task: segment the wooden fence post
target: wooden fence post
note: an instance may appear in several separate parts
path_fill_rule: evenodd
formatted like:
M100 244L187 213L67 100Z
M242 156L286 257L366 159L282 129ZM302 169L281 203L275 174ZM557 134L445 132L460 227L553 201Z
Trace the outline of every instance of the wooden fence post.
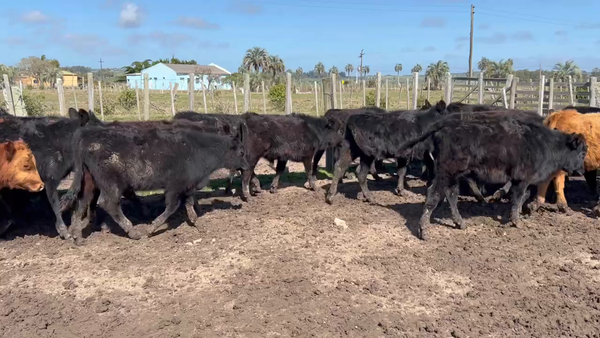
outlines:
M136 80L136 86L135 90L136 94L136 100L137 104L138 118L140 121L142 120L141 115L140 101L139 96L139 89L138 80Z
M91 111L95 110L94 109L94 90L93 79L93 75L90 71L90 73L87 73L88 95L88 109Z
M340 81L339 94L339 108L342 109L343 109L343 81Z
M332 101L331 99L332 105L332 109L334 109L338 108L337 101L337 94L336 96L337 90L337 75L334 73L332 73L331 76L332 96Z
M318 88L317 81L314 81L314 85L315 99L316 115L318 118L319 114L319 110L318 95Z
M479 104L483 104L484 102L484 89L483 72L479 72L478 87L479 93L478 98L478 102Z
M362 81L363 89L363 107L366 107L366 80L363 79Z
M105 120L104 116L103 105L103 99L102 92L101 81L98 81L99 93L99 100L100 104L101 118L103 122Z
M207 114L208 112L207 106L206 93L206 89L204 83L204 79L202 75L201 86L201 88L203 96L203 103L204 113Z
M503 103L504 108L508 109L509 106L507 94L507 91L510 87L512 83L513 75L511 74L509 74L505 83L502 89L502 93Z
M553 104L554 106L554 79L551 77L549 80L549 93L548 104L548 108L549 110L554 109Z
M143 97L144 103L143 101L144 120L147 121L150 119L150 112L149 83L149 78L148 73L144 73L143 78L144 83L143 90Z
M12 88L10 84L9 79L7 74L3 74L3 77L4 85L7 91L7 96L11 102L7 102L8 107L10 115L16 116L15 110L14 99L12 91Z
M515 109L516 100L516 96L519 79L518 77L514 77L512 81L510 99L509 108L511 109Z
M389 82L387 78L386 77L385 86L385 109L388 110L389 108Z
M407 109L410 110L410 87L409 78L406 78L407 95ZM413 90L414 92L414 87Z
M376 89L375 102L375 106L379 108L380 107L381 91L381 73L379 72L377 72Z
M431 82L429 77L427 77L427 101L431 100L430 99L430 94L431 88L430 90L431 84Z
M244 73L244 83L243 87L244 93L244 98L243 113L245 113L249 111L250 107L250 82L249 75L248 73Z
M539 89L538 108L538 114L543 116L544 91L545 93L545 75L542 75L539 81Z
M235 114L239 114L238 109L237 99L236 90L236 86L235 82L232 82L233 95L234 99L234 108Z
M175 97L178 90L178 84L177 82L173 85L171 82L170 87L171 87L170 90L171 104L172 116L174 116L176 112L175 103Z
M266 102L266 98L265 89L264 80L261 80L262 97L263 99L263 113L265 114L267 113Z
M56 81L57 90L58 96L59 110L60 116L64 116L66 115L65 106L65 101L64 92L63 81L61 78L57 78Z
M189 107L190 111L194 111L194 96L195 78L195 74L193 73L189 73L188 76L188 87L189 103Z
M79 110L78 105L77 97L76 93L76 89L74 88L73 87L73 92L75 107L76 110Z
M292 95L291 91L292 79L291 73L287 72L289 73L286 73L286 98L285 113L287 114L291 114L292 112Z
M572 76L569 75L568 80L569 91L570 105L574 105L575 104L575 100L573 91L573 87Z
M413 75L413 102L412 107L413 105L413 110L415 110L417 109L418 97L418 90L419 86L418 84L419 78L419 74L418 72L414 72Z
M446 104L450 104L451 103L453 99L453 95L452 90L453 92L452 83L452 78L451 73L447 73L446 78L445 98Z
M596 100L597 100L596 96L597 78L595 77L591 77L590 80L590 106L592 107L596 107L597 105Z

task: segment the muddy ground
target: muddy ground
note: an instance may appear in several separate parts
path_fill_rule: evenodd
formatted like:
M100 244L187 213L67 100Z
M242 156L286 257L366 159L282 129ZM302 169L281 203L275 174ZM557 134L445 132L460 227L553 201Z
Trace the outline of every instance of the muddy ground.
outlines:
M414 194L404 198L393 195L395 177L381 182L369 181L378 205L370 205L356 199L358 184L352 181L341 186L341 193L334 206L326 204L323 196L330 181L322 179L316 192L306 191L300 182L284 182L276 195L266 191L246 204L221 192L198 193L201 231L185 223L183 209L170 221L170 228L146 240L131 241L108 219L99 215L114 233L102 232L97 224L82 247L57 238L49 212L26 210L22 216L28 222L12 229L0 243L0 337L54 337L480 337L600 337L600 223L590 215L594 204L582 179L567 181L567 195L574 215L543 212L526 219L524 229L501 228L510 206L506 201L486 206L463 196L458 206L469 227L465 230L453 230L446 202L435 213L429 242L419 241L412 233L420 216L426 184L414 177L408 181ZM153 213L145 217L124 202L125 213L142 227L163 210L162 195L142 197ZM301 170L302 166L294 163L290 171ZM334 224L335 217L344 220L345 224ZM262 174L271 170L263 164Z

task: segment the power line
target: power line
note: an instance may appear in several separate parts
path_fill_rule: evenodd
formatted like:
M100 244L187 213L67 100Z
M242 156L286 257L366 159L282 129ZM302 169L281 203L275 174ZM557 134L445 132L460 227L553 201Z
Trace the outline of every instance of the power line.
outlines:
M314 0L296 0L302 2L310 2L324 4L334 4L357 5L363 5L386 6L394 5L390 3L385 3L363 2L337 1L333 1L329 0L328 1ZM405 5L403 4L399 7L412 7L435 8L446 7L451 8L462 8L462 5Z
M541 19L543 19L560 22L564 22L564 19L560 19L547 17L535 15L519 13L520 12L514 12L496 9L486 8L484 7L480 8L487 11L499 12L502 13L517 15L521 16L530 17Z
M562 26L566 26L573 27L573 25L564 23L553 22L538 20L522 18L507 16L503 15L493 14L483 12L479 12L479 14L489 16L503 18L518 20L532 22L549 24Z

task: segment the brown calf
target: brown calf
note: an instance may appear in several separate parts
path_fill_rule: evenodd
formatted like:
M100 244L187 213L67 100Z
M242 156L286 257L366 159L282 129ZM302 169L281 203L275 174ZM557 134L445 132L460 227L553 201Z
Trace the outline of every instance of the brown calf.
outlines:
M21 140L16 141L9 141L4 143L0 143L0 188L19 189L27 190L31 192L38 192L44 189L44 184L41 179L37 170L35 158L27 144Z
M544 123L548 128L558 130L567 133L577 133L583 135L588 146L587 153L584 162L585 176L594 194L596 194L595 188L596 170L600 168L600 114L582 114L573 109L569 109L553 113L545 119ZM566 172L562 171L557 171L544 182L537 186L537 198L530 207L533 211L545 204L545 198L548 187L553 180L557 196L557 205L558 209L564 212L569 210L564 192ZM600 217L600 207L596 205L595 212Z

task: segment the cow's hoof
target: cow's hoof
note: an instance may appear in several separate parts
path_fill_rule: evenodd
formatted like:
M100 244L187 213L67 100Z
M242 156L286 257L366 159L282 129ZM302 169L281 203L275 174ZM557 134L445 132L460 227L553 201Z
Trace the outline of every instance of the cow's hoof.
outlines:
M139 240L143 238L143 235L139 230L135 229L134 229L129 232L128 233L129 238L135 240Z
M74 236L73 241L76 246L82 246L85 242L84 238L81 236L77 236L79 237L75 237Z
M518 228L522 228L523 226L523 224L521 220L516 220L518 221L509 221L509 223L507 225L510 227Z
M425 241L427 241L429 237L429 236L426 230L422 229L420 229L419 234L419 239Z
M404 197L408 197L409 193L408 190L404 189L399 189L397 187L394 191L397 196Z
M568 207L568 205L564 203L557 203L556 207L558 208L558 211L567 215L572 215L573 213L572 209Z
M326 197L326 202L331 205L332 203L333 205L334 196L328 195Z
M539 211L542 205L543 204L538 201L536 200L537 201L533 201L527 205L527 209L529 209L529 212L532 213Z
M277 187L271 187L269 191L271 191L269 192L273 194L277 193L278 189Z
M455 224L456 229L458 229L463 230L467 228L467 226L465 222L463 221Z

